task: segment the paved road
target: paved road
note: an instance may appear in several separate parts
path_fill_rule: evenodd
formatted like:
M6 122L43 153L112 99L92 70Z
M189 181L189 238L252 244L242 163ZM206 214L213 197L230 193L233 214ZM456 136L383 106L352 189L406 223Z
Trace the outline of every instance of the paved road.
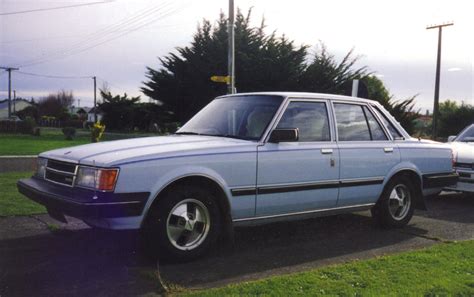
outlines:
M209 287L222 285L230 282L256 279L271 275L299 271L315 267L424 247L445 241L474 239L474 198L449 194L428 200L429 211L417 213L407 228L396 230L383 230L374 225L367 212L256 227L236 229L236 243L233 249L218 247L208 256L195 262L180 264L160 264L160 276L167 282L186 287ZM76 220L68 225L61 225L43 215L30 217L0 218L0 296L138 296L152 294L158 290L155 265L140 256L137 235L133 232L117 232L93 230ZM51 224L60 225L60 230L55 229Z

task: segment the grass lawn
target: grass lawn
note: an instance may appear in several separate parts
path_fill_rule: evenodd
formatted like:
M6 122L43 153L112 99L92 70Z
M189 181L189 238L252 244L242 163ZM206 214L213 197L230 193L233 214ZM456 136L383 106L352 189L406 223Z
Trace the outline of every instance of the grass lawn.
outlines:
M46 213L46 209L42 206L30 200L18 192L16 185L17 180L23 178L31 177L33 173L29 172L16 172L12 173L0 173L0 216L26 215L42 213Z
M20 134L0 134L0 155L36 155L44 151L65 147L89 143L90 139L89 134L85 135L80 134L71 141L66 140L60 129L48 128L41 128L41 136L37 136Z
M181 292L183 296L292 296L296 295L311 296L325 295L338 296L474 296L474 241L441 244L422 250L381 257L369 260L356 261L345 264L336 265L295 274L273 277L257 281L231 285L221 288L208 290L188 291Z
M77 129L76 132L76 137L70 141L66 140L60 128L47 128L41 127L41 136L37 137L37 136L18 134L10 134L0 133L0 156L11 155L36 155L42 152L54 149L90 143L90 134L87 130ZM108 133L106 132L102 141L130 138L144 136L149 136L154 134L121 133Z

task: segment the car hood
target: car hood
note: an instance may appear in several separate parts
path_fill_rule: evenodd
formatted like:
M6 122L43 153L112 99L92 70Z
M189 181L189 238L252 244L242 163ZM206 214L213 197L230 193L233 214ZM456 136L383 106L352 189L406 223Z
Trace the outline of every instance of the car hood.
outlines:
M474 163L474 143L472 142L468 143L464 142L452 142L451 145L455 154L456 157L457 155L456 161L460 163Z
M164 136L137 138L122 140L101 142L54 150L42 153L40 157L49 158L88 165L105 166L114 166L124 163L156 158L185 155L189 155L215 153L227 153L247 151L256 151L257 142L229 138L208 136L174 135Z

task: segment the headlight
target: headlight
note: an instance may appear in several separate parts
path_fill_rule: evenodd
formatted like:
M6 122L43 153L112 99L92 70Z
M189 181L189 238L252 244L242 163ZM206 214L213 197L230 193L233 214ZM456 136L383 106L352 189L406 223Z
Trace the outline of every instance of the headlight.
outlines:
M75 185L77 186L104 191L114 191L115 185L118 175L118 169L105 169L90 167L84 167L80 166L78 170Z
M35 176L39 178L44 178L45 174L45 172L47 164L47 159L43 158L37 158L36 165L36 171Z

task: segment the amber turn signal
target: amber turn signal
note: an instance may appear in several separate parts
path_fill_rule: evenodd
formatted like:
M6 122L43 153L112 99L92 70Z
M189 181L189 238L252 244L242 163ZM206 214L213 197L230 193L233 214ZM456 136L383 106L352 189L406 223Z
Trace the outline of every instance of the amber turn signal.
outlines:
M115 186L116 180L118 176L118 169L101 169L99 174L100 174L99 178L98 189L104 191L113 191Z

